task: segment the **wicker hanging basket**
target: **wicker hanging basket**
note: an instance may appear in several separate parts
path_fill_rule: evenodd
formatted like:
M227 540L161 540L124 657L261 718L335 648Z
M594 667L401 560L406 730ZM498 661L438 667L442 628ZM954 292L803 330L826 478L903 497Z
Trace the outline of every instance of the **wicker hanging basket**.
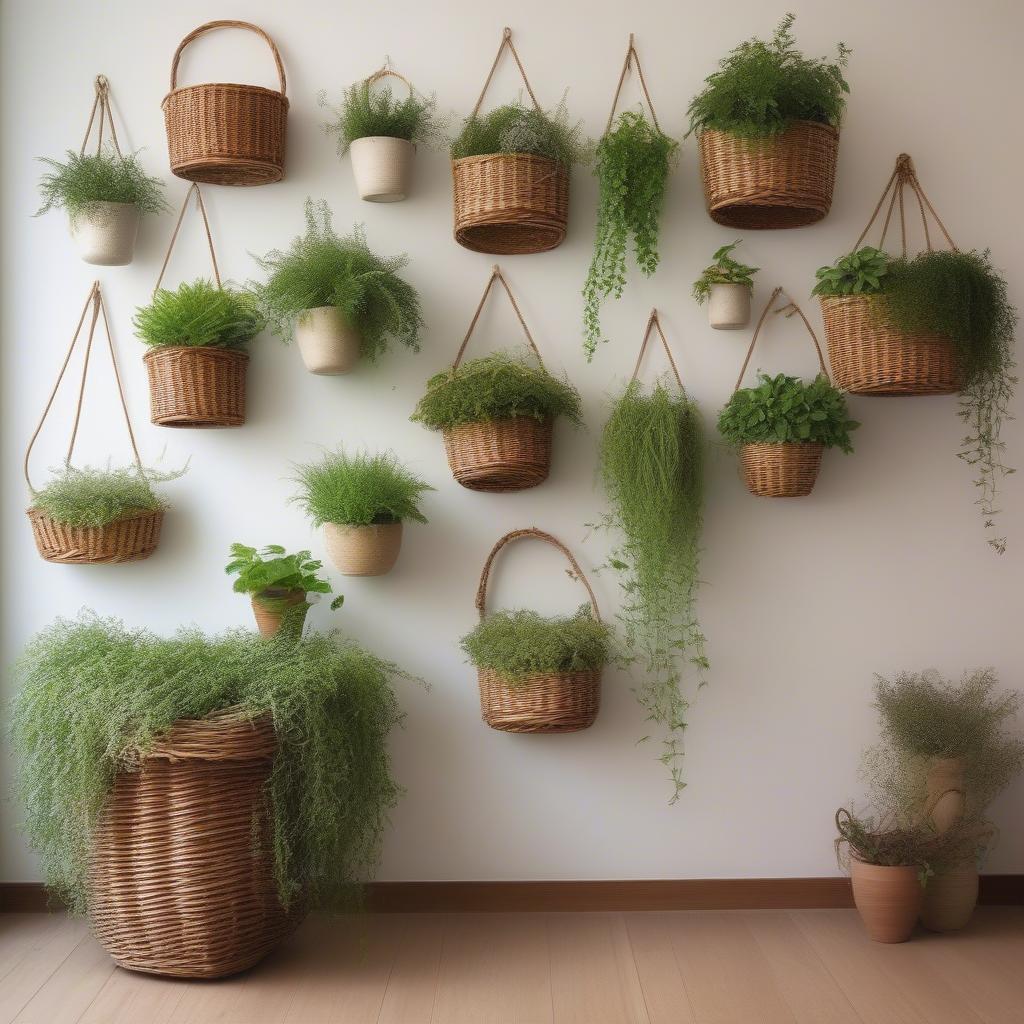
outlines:
M797 121L779 135L753 139L739 138L717 129L706 129L699 134L699 152L706 204L710 217L719 224L738 229L776 229L800 227L821 221L830 211L834 188L839 138L838 130L829 125L808 121Z
M962 386L962 377L951 340L937 335L915 334L898 329L886 316L886 295L881 294L820 297L830 361L839 387L853 393L871 395L944 395L958 392ZM920 185L910 155L900 153L893 172L869 222L852 249L858 250L888 199L879 248L883 248L893 214L898 205L902 243L902 256L907 257L907 239L904 192L909 187L917 200L927 251L932 252L931 234L926 211L931 214L952 250L956 247Z
M284 176L286 131L288 107L285 72L276 44L262 28L248 22L232 20L218 20L201 25L186 36L175 51L171 70L170 91L163 101L171 171L177 176L195 182L243 186L260 185L280 181ZM280 83L280 91L250 85L219 83L210 83L178 88L177 83L178 66L184 49L199 36L220 28L240 28L256 33L268 44L274 59Z
M563 733L580 731L594 724L599 709L601 670L582 672L537 674L511 685L492 670L479 667L478 676L482 719L494 730L513 733ZM600 614L593 590L571 552L550 534L535 528L510 531L493 546L482 570L475 602L481 621L485 616L487 587L493 563L499 551L510 542L523 538L534 538L550 544L564 554L571 568L571 575L582 583L587 592L594 617L600 622Z
M546 157L529 154L487 154L452 160L454 208L454 236L459 244L474 251L492 254L524 254L548 251L560 245L566 236L569 201L569 173L564 165ZM496 57L470 117L476 117L505 47L513 56L535 109L541 110L511 38L511 30L506 26Z
M270 716L253 721L229 709L199 721L179 720L163 739L143 754L137 771L119 770L95 835L90 866L89 912L92 928L100 944L120 966L135 971L186 978L217 978L243 971L262 960L298 922L299 913L287 914L280 904L275 881L266 790L277 745Z

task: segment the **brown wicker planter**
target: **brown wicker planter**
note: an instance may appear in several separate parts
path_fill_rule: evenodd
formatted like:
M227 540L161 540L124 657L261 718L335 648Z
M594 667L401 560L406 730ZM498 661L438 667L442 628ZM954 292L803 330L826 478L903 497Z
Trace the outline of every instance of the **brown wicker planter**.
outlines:
M827 215L831 206L835 179L839 133L834 127L814 122L799 121L782 134L758 139L741 139L719 130L707 129L699 135L700 160L708 214L717 223L740 229L775 229L799 227L817 222Z
M226 711L203 720L177 722L165 738L143 756L139 770L118 772L95 836L90 872L89 915L97 940L119 965L134 971L188 978L217 978L244 970L263 959L295 925L298 915L288 916L278 901L266 811L265 789L277 745L269 717L253 722Z
M511 686L490 669L478 669L482 721L495 730L513 733L563 733L579 731L592 726L599 712L601 672L588 672L532 676Z
M464 424L445 430L443 434L448 462L455 480L468 489L487 492L507 492L536 487L548 478L551 460L553 424L551 419L538 420L533 417L512 418Z
M944 395L958 392L963 385L952 342L940 336L905 333L894 327L885 316L885 295L852 295L848 296L821 296L821 305L830 360L837 386L852 393L872 395Z
M306 600L306 592L302 590L277 590L264 591L251 597L251 603L259 633L265 637L275 636L280 630L286 618L301 632L309 606Z
M249 356L240 350L209 347L169 346L152 349L144 357L148 372L150 389L151 422L163 426L201 428L241 426L245 421L246 373Z
M756 496L773 497L801 497L811 493L819 472L824 446L818 443L749 443L740 448L740 459L744 481L749 491Z
M284 177L285 145L288 105L285 72L276 46L270 37L256 25L241 21L226 20L209 22L195 29L181 41L173 59L169 92L162 102L165 119L171 170L177 176L195 182L248 186L276 182ZM280 82L280 91L248 85L213 83L177 88L177 71L183 49L197 37L217 28L241 28L254 32L264 39L272 51Z
M363 525L324 523L324 532L327 551L333 563L345 576L366 577L379 576L390 572L396 563L400 553L403 535L403 523L398 522Z

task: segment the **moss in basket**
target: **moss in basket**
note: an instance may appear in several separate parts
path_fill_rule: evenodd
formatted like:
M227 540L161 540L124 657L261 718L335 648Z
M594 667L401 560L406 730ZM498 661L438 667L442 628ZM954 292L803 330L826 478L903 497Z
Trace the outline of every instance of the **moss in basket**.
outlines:
M495 154L529 154L548 158L568 167L590 161L592 154L593 144L584 136L582 122L570 123L566 103L564 98L553 111L544 111L518 102L497 107L485 114L469 116L451 146L452 159Z
M361 335L361 354L371 361L386 352L392 340L418 352L420 331L424 326L418 294L398 273L409 263L406 255L384 259L369 249L363 228L357 225L350 236L338 237L331 224L331 211L325 202L315 203L308 198L305 206L306 232L294 239L287 251L274 250L256 261L268 275L267 282L249 284L271 329L287 341L291 340L296 320L304 310L332 305L340 310L347 323Z
M190 283L184 283L175 290L160 289L151 304L138 309L133 321L136 334L143 343L152 348L172 346L209 347L236 349L243 347L266 326L252 296L245 292L216 286L206 279Z
M462 649L476 667L493 670L511 685L524 684L531 675L551 673L574 673L600 670L609 660L610 628L593 617L589 606L584 606L573 615L546 618L528 610L502 611L486 616L461 642Z
M553 376L527 353L501 352L465 362L429 378L426 391L411 418L434 430L449 429L463 424L516 417L530 417L540 420L562 416L578 426L581 421L580 393L565 379Z
M419 508L422 493L435 489L405 468L392 453L348 453L340 448L336 451L326 451L318 461L295 467L300 490L293 500L300 505L316 526L331 523L355 526L394 523L409 519L424 523L428 521Z
M837 45L837 58L832 63L826 58L807 58L796 48L791 29L796 16L789 12L782 20L769 41L754 38L742 43L720 62L719 69L705 80L705 87L689 104L690 133L707 129L719 130L738 137L753 139L782 134L795 121L806 120L839 127L849 89L844 77L850 51L842 42Z
M742 240L738 240L716 250L712 257L713 262L702 271L701 276L693 283L692 294L698 304L702 304L710 298L712 286L716 284L739 284L753 290L753 276L760 268L748 266L738 261L731 255Z
M20 688L14 702L11 732L19 770L18 791L26 813L25 828L41 860L48 885L77 912L87 906L87 869L95 827L117 771L137 766L138 756L178 719L195 719L234 706L253 716L272 714L279 745L266 795L273 824L276 878L282 900L325 909L347 905L376 863L387 814L401 792L391 774L386 736L402 717L388 680L404 674L396 666L333 634L265 639L242 629L211 637L190 629L167 638L85 613L75 620L59 619L31 640L16 667Z
M125 203L135 205L141 214L164 212L169 209L163 197L163 182L145 173L134 153L122 156L111 150L95 155L80 155L68 150L65 163L47 157L40 160L51 169L41 178L39 186L42 204L37 216L54 209L65 209L73 223L83 215L88 215L98 202Z
M80 468L65 466L40 490L32 493L32 507L46 514L56 521L72 527L103 527L135 512L152 511L167 508L167 503L152 489L152 483L178 479L186 470L160 473L150 470L141 471L135 467L97 469L89 467Z
M807 382L782 374L773 377L760 373L757 387L737 390L720 413L718 424L721 433L727 442L737 446L749 443L785 443L798 442L819 443L827 447L837 447L847 454L853 451L850 432L860 424L850 419L844 395L822 374Z
M344 155L353 141L366 137L389 137L402 139L431 148L437 148L443 143L445 123L436 116L436 98L419 95L414 92L400 99L395 97L390 86L361 81L350 86L344 91L340 107L330 107L323 92L319 98L321 104L331 110L335 119L324 125L326 133L337 137L339 154Z
M313 559L309 550L302 550L290 555L282 545L267 545L261 550L238 543L233 543L230 549L231 559L225 568L225 573L238 576L233 585L234 592L259 595L268 589L323 594L331 594L331 585L318 575L323 563ZM336 610L341 607L344 601L343 595L338 595L331 604L331 609Z

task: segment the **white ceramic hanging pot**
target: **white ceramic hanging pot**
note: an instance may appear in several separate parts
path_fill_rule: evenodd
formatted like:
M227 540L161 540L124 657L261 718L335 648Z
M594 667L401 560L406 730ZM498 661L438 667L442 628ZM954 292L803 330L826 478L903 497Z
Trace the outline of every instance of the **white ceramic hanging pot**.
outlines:
M361 198L368 201L385 203L405 200L410 190L415 145L407 140L391 137L363 137L353 141L350 146L352 165L357 188Z
M325 375L338 375L350 372L359 360L361 345L361 340L358 332L347 324L341 311L335 306L322 306L303 311L296 320L295 337L304 365L311 373Z
M98 201L91 204L88 210L70 220L70 233L78 248L82 259L89 264L105 266L123 266L132 262L140 218L138 209L135 204Z
M709 311L708 311L710 326L715 329L726 330L737 330L746 327L750 321L751 301L751 289L745 285L732 283L715 283L710 286Z

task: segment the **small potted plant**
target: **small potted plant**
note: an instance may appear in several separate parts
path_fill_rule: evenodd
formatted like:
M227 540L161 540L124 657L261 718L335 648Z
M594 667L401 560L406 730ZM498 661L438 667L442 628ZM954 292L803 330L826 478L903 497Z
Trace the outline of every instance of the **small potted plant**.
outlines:
M700 305L708 301L708 313L710 326L715 329L726 330L736 330L744 328L749 323L753 285L753 276L759 268L747 266L733 258L731 254L739 244L739 240L718 249L713 255L713 261L693 284L693 296Z
M339 155L351 154L353 172L360 198L372 202L397 202L405 199L410 191L414 156L418 145L435 146L441 141L443 126L435 117L436 99L418 95L406 78L387 68L382 68L363 81L354 84L345 90L340 107L332 109L335 120L325 125L326 132L337 136ZM408 96L400 99L394 96L389 86L373 88L381 79L388 76L396 78L408 87Z
M306 201L306 233L295 238L287 251L273 251L256 261L269 274L267 281L250 285L261 311L274 332L288 342L294 337L306 368L314 374L335 375L350 372L362 356L372 362L387 351L392 339L416 352L423 323L417 291L397 273L409 262L405 255L384 259L370 251L363 229L357 225L352 234L341 238L332 229L330 210L325 202Z
M166 212L162 181L146 174L135 154L122 155L112 147L95 154L81 155L69 150L64 162L47 158L41 159L51 170L42 177L39 185L42 201L37 216L54 209L64 209L68 216L70 232L84 261L92 265L119 266L131 264L141 215Z
M393 454L350 454L341 449L326 453L317 461L295 467L300 490L294 499L318 528L323 525L328 554L337 568L346 576L377 576L389 572L397 561L402 541L403 521L428 522L419 507L421 495L433 488L401 465Z

